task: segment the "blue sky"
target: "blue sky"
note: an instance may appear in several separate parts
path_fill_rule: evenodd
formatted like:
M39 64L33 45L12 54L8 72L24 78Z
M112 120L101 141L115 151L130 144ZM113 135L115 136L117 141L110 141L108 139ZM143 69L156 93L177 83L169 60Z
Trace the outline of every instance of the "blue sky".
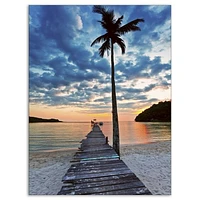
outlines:
M111 108L110 57L105 54L103 59L99 56L98 51L99 45L90 46L94 39L106 32L104 30L97 21L101 19L101 15L92 12L92 6L73 6L29 6L29 90L30 114L44 117L48 110L52 109L58 113L65 109L66 114L59 115L55 115L64 120L70 120L66 113L70 113L76 115L80 113L85 115L90 114L94 116L98 113L101 117L109 116ZM125 42L126 46L126 53L121 56L121 51L116 45L115 50L115 66L116 84L118 104L118 111L121 116L121 120L128 120L133 119L139 112L155 103L171 99L171 6L164 5L154 6L142 6L124 5L116 6L105 6L114 10L116 18L124 16L122 25L137 18L143 18L146 22L138 24L142 31L131 32L121 37Z

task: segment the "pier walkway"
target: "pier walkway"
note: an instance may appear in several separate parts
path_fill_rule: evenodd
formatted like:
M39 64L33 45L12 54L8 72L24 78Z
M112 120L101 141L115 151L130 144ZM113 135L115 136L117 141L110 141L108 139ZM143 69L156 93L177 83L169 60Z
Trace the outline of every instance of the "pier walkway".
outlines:
M71 162L73 163L66 173L62 179L63 185L61 189L58 193L58 195L151 195L150 191L146 187L126 165L119 157L114 150L108 143L108 139L104 135L100 129L98 125L94 125L92 131L81 142L81 146Z

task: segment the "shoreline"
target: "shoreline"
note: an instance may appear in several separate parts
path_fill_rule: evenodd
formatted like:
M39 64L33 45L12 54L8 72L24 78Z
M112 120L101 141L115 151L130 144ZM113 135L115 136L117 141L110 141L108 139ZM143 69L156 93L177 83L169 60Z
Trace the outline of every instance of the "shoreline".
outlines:
M163 141L161 142L156 142L145 144L137 144L133 145L129 144L125 144L121 145L121 158L127 165L145 185L153 194L171 195L171 141ZM61 180L64 175L67 171L71 165L70 160L72 160L73 156L78 149L69 149L67 150L62 149L58 150L54 150L46 152L29 152L29 195L56 195L60 190L63 185Z
M29 154L33 154L46 153L60 152L73 151L77 151L78 148L60 148L62 149L57 149L47 150L43 150L33 151L29 151Z
M46 153L60 152L73 151L77 151L78 149L78 147L73 147L71 148L62 148L58 149L46 150L40 150L30 151L29 149L29 154L33 154ZM128 144L120 144L120 149L122 149L128 147L137 147L141 145L144 146L142 145L147 145L159 143L170 141L171 140L164 140L162 141L154 141L146 143L142 143Z

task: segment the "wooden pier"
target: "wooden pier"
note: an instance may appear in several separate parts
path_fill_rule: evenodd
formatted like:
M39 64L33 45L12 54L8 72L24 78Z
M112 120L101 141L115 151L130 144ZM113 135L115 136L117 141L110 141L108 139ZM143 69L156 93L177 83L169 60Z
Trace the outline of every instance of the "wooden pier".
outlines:
M94 125L92 131L81 142L81 146L71 162L74 162L68 170L62 179L63 185L61 189L58 193L58 195L151 195L151 193L145 186L136 176L126 165L119 157L114 150L108 143L108 139L104 135L100 129L98 125Z

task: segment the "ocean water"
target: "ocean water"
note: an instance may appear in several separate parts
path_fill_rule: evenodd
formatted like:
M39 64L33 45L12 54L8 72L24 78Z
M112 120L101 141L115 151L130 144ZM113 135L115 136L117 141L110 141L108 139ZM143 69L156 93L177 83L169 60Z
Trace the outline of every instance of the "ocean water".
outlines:
M29 151L32 152L49 151L53 151L66 149L77 149L80 145L80 141L85 138L85 137L91 130L91 124L88 122L64 122L62 123L29 123ZM120 134L120 144L142 144L162 141L171 140L171 123L169 122L126 122L122 121L124 122L119 122ZM101 126L101 129L106 137L108 135L109 143L112 147L112 122L104 122L103 126Z

